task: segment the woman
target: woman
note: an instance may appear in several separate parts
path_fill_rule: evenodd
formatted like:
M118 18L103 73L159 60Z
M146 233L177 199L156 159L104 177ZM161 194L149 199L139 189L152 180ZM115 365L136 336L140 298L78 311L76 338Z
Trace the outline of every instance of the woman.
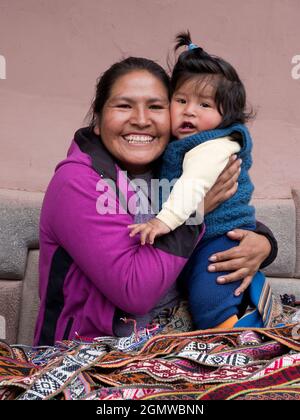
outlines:
M169 105L169 79L162 68L150 60L139 58L128 58L110 67L98 82L90 127L78 130L69 150L67 158L58 165L45 195L40 222L40 292L41 304L35 332L35 344L50 345L57 340L73 338L77 334L91 338L102 335L121 335L131 333L123 330L123 314L129 314L137 320L138 326L146 325L161 309L177 304L179 298L175 281L204 232L202 225L189 226L183 225L171 233L156 240L153 246L141 246L139 239L129 237L128 225L136 221L128 206L133 193L130 189L130 180L123 171L127 171L130 178L143 177L148 181L155 176L155 167L169 140L170 128ZM231 235L233 239L242 239L240 246L216 255L213 269L217 271L235 271L226 277L225 281L232 281L242 278L247 279L239 288L244 289L260 265L269 263L276 257L276 242L269 230L260 224L258 231L264 235L241 231ZM234 193L239 164L235 162L224 174L206 198L206 212L211 210ZM104 193L109 207L118 211L102 211L105 204L101 199Z

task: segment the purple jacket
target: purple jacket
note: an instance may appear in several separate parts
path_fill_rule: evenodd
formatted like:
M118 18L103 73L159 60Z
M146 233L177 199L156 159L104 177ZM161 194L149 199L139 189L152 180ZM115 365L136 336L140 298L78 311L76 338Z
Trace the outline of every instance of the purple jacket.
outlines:
M56 340L71 339L78 333L80 336L93 337L104 335L112 335L112 322L116 308L137 315L145 314L151 310L174 282L203 234L203 226L189 226L183 225L169 234L157 239L154 246L146 245L141 247L139 237L130 238L127 226L134 222L134 216L126 207L133 194L128 185L128 180L95 134L88 127L77 131L68 153L67 158L57 165L54 175L45 194L40 221L40 255L39 266L41 303L35 331L35 345L52 345ZM109 206L121 210L116 214L101 214L100 208L103 191L108 187L105 179L110 179L116 184L116 190L108 186Z

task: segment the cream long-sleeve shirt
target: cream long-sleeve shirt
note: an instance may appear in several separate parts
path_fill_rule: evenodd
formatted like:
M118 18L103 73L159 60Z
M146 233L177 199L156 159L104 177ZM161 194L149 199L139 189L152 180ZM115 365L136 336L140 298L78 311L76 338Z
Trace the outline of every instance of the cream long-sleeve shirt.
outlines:
M218 177L227 164L231 155L240 151L240 145L229 137L224 137L206 142L195 147L185 154L183 162L183 171L181 176L176 182L166 202L163 203L162 209L156 217L163 222L172 230L183 224L197 209L203 220L203 211L201 211L201 204L206 194L216 181Z

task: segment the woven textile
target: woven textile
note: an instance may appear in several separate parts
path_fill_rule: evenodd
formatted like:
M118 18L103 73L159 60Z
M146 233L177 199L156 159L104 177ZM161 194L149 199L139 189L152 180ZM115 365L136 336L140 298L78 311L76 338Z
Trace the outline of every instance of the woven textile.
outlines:
M300 397L300 363L296 363L298 364L277 370L273 373L264 376L258 379L252 379L233 384L222 385L205 393L200 396L199 400L224 399L222 400L234 399L239 396L245 394L250 393L254 391L258 394L265 392L269 392L276 391L282 387L287 390L289 385L298 384L299 387L292 389L295 393L298 389L298 396Z
M249 392L243 395L241 395L235 398L237 400L300 400L300 388L292 390L290 387L285 388L283 387L284 388L277 387L279 388L265 390L254 392Z
M169 318L161 319L158 327L142 331L128 338L102 337L89 342L80 340L58 342L53 347L30 348L23 346L12 346L0 341L0 399L18 399L22 400L55 399L77 400L82 399L113 400L118 399L142 400L179 399L186 400L209 399L280 399L295 399L299 397L300 381L300 339L294 324L279 328L251 329L240 328L227 330L185 331L190 327L189 318L185 314L185 307L181 305Z

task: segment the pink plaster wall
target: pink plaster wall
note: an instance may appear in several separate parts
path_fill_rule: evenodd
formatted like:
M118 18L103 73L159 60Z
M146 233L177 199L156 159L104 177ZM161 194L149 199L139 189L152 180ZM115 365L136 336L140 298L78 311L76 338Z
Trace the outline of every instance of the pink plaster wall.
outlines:
M300 4L299 0L212 0L0 0L0 53L6 60L6 79L0 79L0 188L19 189L34 191L44 191L53 172L56 163L64 157L74 131L81 126L91 101L96 78L112 63L124 56L132 55L147 56L165 65L167 55L173 45L172 41L176 32L189 27L195 42L202 44L210 52L223 56L237 67L246 85L250 101L258 111L257 119L251 125L255 143L252 176L259 196L284 195L285 188L300 181L300 79L292 79L292 58L300 53Z

